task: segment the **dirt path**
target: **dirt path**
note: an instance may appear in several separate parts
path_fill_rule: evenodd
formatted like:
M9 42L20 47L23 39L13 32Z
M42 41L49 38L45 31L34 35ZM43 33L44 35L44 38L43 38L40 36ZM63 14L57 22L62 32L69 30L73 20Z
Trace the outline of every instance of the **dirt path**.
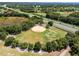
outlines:
M66 54L70 51L70 47L69 46L58 56L66 56Z

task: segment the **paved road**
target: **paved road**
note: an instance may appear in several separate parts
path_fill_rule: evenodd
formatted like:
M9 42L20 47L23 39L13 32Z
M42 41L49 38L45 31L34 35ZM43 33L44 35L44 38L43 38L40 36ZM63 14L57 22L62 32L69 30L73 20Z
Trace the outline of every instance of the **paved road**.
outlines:
M72 26L74 25L67 24L62 22L56 21L53 20L54 24L52 25L54 26L61 29L69 32L74 33L79 30L78 28L74 27ZM31 17L34 16L41 17L30 13L28 13L22 12L22 11L11 8L6 7L6 8L20 13L27 14ZM46 21L52 20L47 18L42 18Z
M74 33L79 30L79 28L72 26L74 25L67 24L62 22L56 21L53 20L54 24L53 22L53 26L59 28L68 32ZM52 19L42 18L46 21L48 21Z

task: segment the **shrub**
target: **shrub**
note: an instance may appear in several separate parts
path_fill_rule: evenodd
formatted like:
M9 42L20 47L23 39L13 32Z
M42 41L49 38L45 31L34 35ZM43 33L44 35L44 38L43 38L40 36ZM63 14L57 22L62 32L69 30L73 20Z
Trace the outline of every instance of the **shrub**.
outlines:
M19 34L21 32L22 28L20 25L12 25L14 26L10 26L6 27L6 31L10 34Z
M58 44L56 40L51 42L53 52L54 51L58 50Z
M28 51L34 50L33 49L33 44L30 44L29 42L28 47Z
M11 45L12 48L18 47L19 42L17 41L19 40L13 40L12 44Z
M19 47L22 49L26 49L28 46L28 45L25 41L24 43L20 43Z
M3 45L7 46L10 46L15 38L13 37L9 37L5 40L5 44Z
M4 32L0 32L0 40L5 40L7 36L8 35Z
M79 30L74 33L78 35L79 35Z
M53 24L53 21L49 21L48 24L50 26L54 25Z
M25 31L31 28L31 22L30 24L27 22L25 22L21 24L22 26L22 30Z
M36 52L40 51L41 47L41 46L40 42L36 42L34 46L33 50Z
M52 50L52 46L51 42L47 42L45 46L46 47L46 51L49 52L53 51Z

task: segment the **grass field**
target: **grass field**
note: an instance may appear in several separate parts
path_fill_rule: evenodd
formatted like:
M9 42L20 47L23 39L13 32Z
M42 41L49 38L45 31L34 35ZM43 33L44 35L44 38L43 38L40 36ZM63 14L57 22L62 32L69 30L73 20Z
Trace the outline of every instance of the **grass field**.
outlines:
M0 26L12 25L21 23L27 20L28 20L28 18L22 17L0 17Z
M46 13L35 13L33 14L44 16L46 16Z
M56 12L58 13L62 14L61 15L66 17L67 16L72 13L74 12Z
M42 43L40 44L46 43L44 42L55 40L61 38L63 38L65 36L67 32L64 31L54 27L50 28L52 29L47 29L46 31L39 33L34 32L30 30L23 32L20 34L16 35L16 40L20 40L18 41L23 42L33 43L34 45L34 43L39 41L40 42Z

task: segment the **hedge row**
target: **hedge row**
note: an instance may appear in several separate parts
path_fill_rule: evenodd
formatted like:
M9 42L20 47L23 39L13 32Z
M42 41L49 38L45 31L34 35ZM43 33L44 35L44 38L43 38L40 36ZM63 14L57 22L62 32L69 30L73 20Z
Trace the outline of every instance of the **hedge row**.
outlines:
M46 42L43 46L40 42L36 42L35 44L27 43L28 42L19 43L19 41L18 40L14 40L16 39L12 37L7 37L9 38L5 39L5 44L3 45L7 46L11 46L13 48L18 47L23 50L25 49L29 49L27 50L30 51L35 50L33 51L37 52L41 50L48 52L57 51L62 50L60 49L64 49L68 46L68 42L66 38L64 38L50 42Z

